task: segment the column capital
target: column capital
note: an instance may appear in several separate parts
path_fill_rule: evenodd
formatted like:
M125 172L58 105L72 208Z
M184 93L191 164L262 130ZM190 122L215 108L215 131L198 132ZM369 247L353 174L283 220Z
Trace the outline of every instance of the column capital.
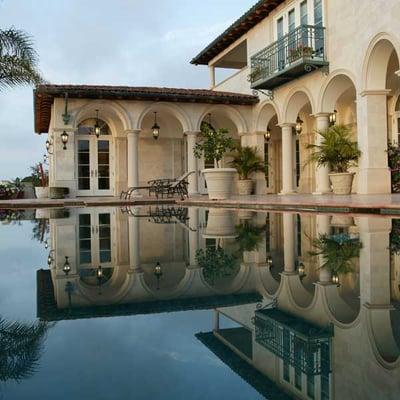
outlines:
M186 131L185 130L184 135L189 136L196 136L201 134L201 131Z
M360 92L359 95L362 97L378 95L382 95L387 96L392 92L390 89L383 89L379 90L365 90Z
M278 125L281 128L294 128L296 125L296 123L292 123L286 122L288 123L282 123Z
M128 135L136 135L134 134L138 135L142 132L141 131L140 129L127 129L126 131L125 129L125 133L128 137Z
M249 132L238 132L239 137L246 136L246 135L250 135Z
M252 135L261 136L266 136L264 135L268 132L266 131L256 131L252 133Z
M312 117L317 118L324 118L329 119L329 116L332 114L328 112L317 112L319 113L311 114Z

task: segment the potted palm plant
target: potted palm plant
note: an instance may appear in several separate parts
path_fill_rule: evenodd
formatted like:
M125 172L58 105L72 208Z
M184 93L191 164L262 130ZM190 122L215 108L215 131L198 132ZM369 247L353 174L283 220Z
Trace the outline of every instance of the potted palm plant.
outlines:
M347 234L329 235L323 234L313 241L313 246L316 250L308 252L312 256L322 256L323 262L319 269L326 269L336 276L353 272L354 266L354 260L359 257L360 251L362 248L362 244L358 238L354 238Z
M230 196L236 171L234 168L222 168L222 159L226 153L234 149L234 144L233 139L229 137L229 133L227 129L221 129L215 130L207 124L202 124L202 130L201 141L197 143L194 148L194 153L197 158L201 158L203 156L207 159L214 160L215 168L207 168L202 171L207 183L208 192L209 198L213 200L226 199Z
M249 222L250 221L245 221L245 222L235 227L237 237L236 239L239 244L239 252L251 252L257 250L258 247L263 238L263 234L266 228L265 226L256 226Z
M250 195L252 191L253 185L253 181L250 177L254 172L261 171L265 172L266 166L264 162L258 154L255 147L245 146L241 146L237 146L233 155L233 159L229 164L235 168L239 175L238 187L239 195Z
M32 182L35 189L35 192L36 198L40 199L44 198L48 198L49 194L48 181L48 174L43 167L43 163L38 163L38 164L32 167L31 168L32 173L31 178L32 176Z
M356 165L361 154L356 141L352 141L351 136L351 131L347 126L341 125L333 125L326 130L317 132L322 138L320 144L310 144L306 147L312 151L309 161L314 162L319 166L328 166L331 172L329 175L334 193L343 195L351 193L354 173L349 172L349 168Z

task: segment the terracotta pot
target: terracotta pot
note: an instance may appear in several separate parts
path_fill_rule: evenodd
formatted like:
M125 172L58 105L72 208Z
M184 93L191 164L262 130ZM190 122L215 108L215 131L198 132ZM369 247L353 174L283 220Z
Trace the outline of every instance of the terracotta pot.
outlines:
M238 183L238 189L239 195L251 195L253 186L253 181L250 179L246 179L248 180L239 180Z
M48 198L49 194L49 188L47 187L35 187L35 194L37 199L41 199Z
M236 170L232 168L216 168L214 169L206 169L202 171L207 183L208 195L211 200L223 200L229 198L231 194Z
M334 194L345 195L351 194L353 181L355 173L330 173L329 176L332 184L333 192Z

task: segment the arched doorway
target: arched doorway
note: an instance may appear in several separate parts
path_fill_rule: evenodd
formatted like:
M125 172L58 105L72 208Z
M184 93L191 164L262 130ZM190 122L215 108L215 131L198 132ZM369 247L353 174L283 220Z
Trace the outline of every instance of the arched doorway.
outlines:
M76 159L77 193L78 196L110 196L114 195L114 185L113 162L114 158L113 151L113 140L110 128L108 124L97 116L96 117L83 120L78 126L75 136Z

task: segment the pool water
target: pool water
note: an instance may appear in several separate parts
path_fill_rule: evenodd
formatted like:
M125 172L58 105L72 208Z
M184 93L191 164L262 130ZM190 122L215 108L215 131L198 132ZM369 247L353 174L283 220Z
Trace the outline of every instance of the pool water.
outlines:
M19 211L0 210L0 397L7 399L166 399L397 399L400 387L400 220L365 216L238 212L232 210L151 206L130 208L106 207Z

